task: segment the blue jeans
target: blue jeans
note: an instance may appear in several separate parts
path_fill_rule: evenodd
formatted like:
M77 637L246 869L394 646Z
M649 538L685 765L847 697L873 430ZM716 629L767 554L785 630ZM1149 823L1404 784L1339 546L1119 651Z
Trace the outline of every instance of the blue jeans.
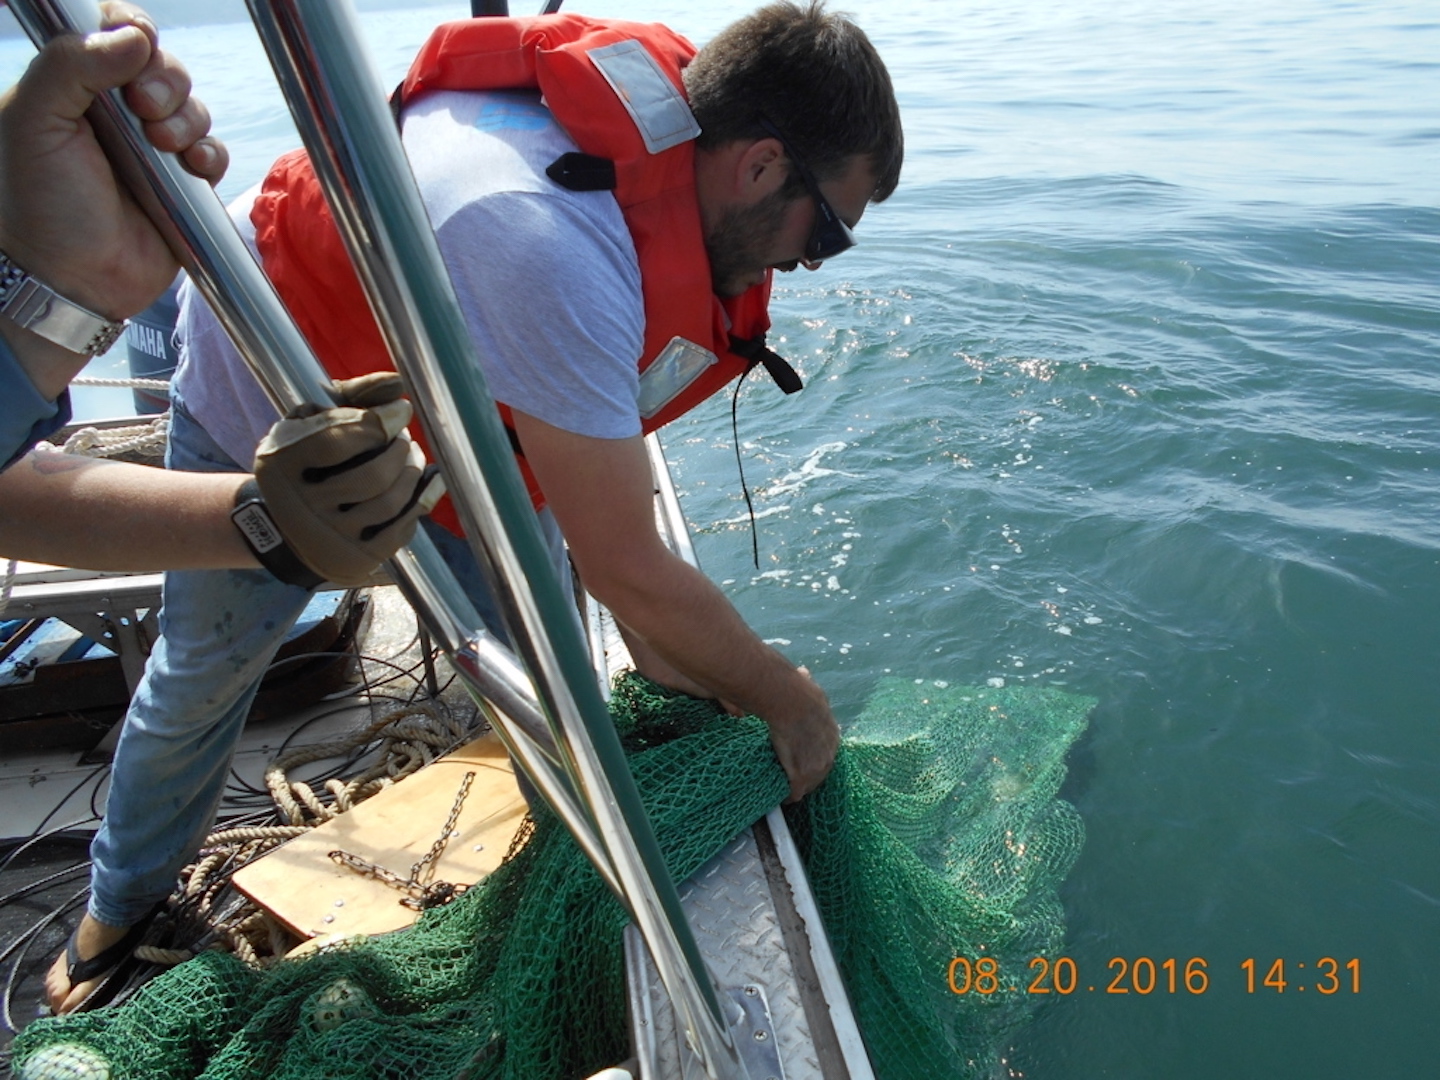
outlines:
M165 575L159 619L160 634L130 705L115 754L105 818L91 846L92 865L90 915L104 924L121 927L135 923L173 890L179 870L193 857L211 827L227 778L232 756L262 678L276 651L311 597L309 591L282 583L263 570L173 571ZM191 472L243 472L213 441L177 398L174 402L166 467ZM425 521L467 593L482 613L495 610L483 577L464 543ZM541 525L569 590L569 570L553 517L544 512Z

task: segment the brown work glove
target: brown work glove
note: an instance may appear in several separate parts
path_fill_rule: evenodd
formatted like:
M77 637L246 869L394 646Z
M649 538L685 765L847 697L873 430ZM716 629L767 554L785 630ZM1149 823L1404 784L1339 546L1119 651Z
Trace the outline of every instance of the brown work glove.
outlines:
M443 481L405 430L413 413L410 403L401 397L402 383L394 372L380 372L336 383L340 405L327 409L305 406L275 424L256 450L253 481L241 488L233 518L262 564L284 582L312 588L327 580L343 585L362 585L379 565L412 537L419 517L429 512L444 493Z

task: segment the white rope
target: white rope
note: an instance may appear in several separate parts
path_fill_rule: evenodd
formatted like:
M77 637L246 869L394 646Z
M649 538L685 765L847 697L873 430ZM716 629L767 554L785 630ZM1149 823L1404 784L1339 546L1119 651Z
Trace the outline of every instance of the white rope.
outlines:
M172 967L190 960L196 955L191 949L166 949L149 945L139 945L133 951L133 955L141 961L161 966Z
M72 385L95 387L110 387L140 389L160 392L169 390L170 383L168 379L134 378L112 378L92 376L78 376L72 380Z
M446 711L442 712L425 702L395 710L358 732L331 742L296 748L277 758L265 772L265 782L287 822L294 826L327 821L383 786L375 784L378 779L390 782L407 776L464 739L466 728ZM376 740L383 740L383 758L376 765L337 788L333 780L325 785L334 805L324 804L307 783L289 780L285 773L308 763L342 755Z
M168 412L147 423L111 429L83 428L72 433L60 449L64 452L91 457L109 457L132 452L148 456L161 456L168 440L169 416Z
M122 427L103 429L85 427L72 432L60 449L68 453L91 457L110 457L128 453L136 453L142 456L157 457L163 455L168 435L169 418L167 413L149 422ZM72 385L88 387L107 387L137 389L161 393L169 391L170 381L165 379L130 377L118 378L81 375L72 380Z
M10 558L8 562L3 581L3 586L0 586L0 617L8 609L18 565L18 559Z

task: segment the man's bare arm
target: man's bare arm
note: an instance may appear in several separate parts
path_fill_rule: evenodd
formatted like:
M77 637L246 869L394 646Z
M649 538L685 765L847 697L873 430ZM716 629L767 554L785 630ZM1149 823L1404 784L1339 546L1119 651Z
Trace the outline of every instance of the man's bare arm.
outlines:
M817 787L830 770L838 743L838 729L824 693L814 681L755 635L720 591L704 575L674 555L662 543L653 523L653 483L642 439L607 440L575 435L516 411L515 422L521 444L568 543L578 571L588 590L670 667L715 696L767 721L778 758L791 780L792 802Z
M236 493L248 475L181 473L146 466L84 458L37 449L0 474L0 556L99 570L156 571L170 569L244 568L258 566L229 517Z
M304 408L274 424L257 453L254 479L268 520L311 576L345 585L358 585L412 536L419 520L443 494L443 486L405 430L413 412L394 373L378 373L335 384L339 404L330 409ZM238 473L194 473L82 458L38 448L0 474L0 555L98 570L237 569L259 565L230 514L251 476ZM246 488L240 501L250 506L255 493Z

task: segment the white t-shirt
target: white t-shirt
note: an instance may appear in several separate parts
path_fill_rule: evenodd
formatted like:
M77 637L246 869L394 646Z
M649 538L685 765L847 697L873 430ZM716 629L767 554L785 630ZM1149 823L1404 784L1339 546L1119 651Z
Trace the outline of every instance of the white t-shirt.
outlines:
M442 92L427 94L404 112L403 141L474 343L488 388L494 399L565 430L595 438L618 439L640 434L637 366L643 345L644 315L637 255L619 207L609 192L569 192L543 174L559 155L577 149L533 92ZM179 393L194 416L233 459L245 465L277 415L205 303L187 282L181 292ZM238 199L230 211L252 251L254 231L248 217L257 189Z

